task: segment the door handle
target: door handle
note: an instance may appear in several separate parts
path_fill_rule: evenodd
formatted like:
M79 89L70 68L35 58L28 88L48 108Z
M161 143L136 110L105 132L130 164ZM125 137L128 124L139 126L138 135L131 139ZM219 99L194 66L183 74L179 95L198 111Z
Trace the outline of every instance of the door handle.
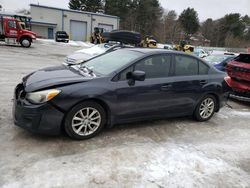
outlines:
M171 89L172 88L172 84L167 84L162 86L161 85L161 90L165 91Z
M206 80L200 80L200 84L203 85L207 84L209 82Z

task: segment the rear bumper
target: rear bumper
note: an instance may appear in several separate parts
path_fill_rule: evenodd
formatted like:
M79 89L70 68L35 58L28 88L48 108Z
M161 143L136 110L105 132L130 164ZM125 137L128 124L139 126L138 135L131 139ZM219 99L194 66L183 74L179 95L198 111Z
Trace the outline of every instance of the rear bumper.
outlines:
M238 81L234 79L230 78L227 78L227 81L228 85L233 89L231 90L245 92L250 92L250 82L242 81Z
M238 81L229 77L226 80L229 86L231 87L232 93L234 95L245 97L250 97L250 82L248 82L241 80L243 81Z
M65 38L56 38L57 41L69 41L69 39Z
M58 110L50 104L34 105L27 105L22 103L22 102L14 100L13 105L13 117L15 125L16 125L30 131L35 133L39 133L49 135L59 135L61 132L61 127L63 120L64 114Z

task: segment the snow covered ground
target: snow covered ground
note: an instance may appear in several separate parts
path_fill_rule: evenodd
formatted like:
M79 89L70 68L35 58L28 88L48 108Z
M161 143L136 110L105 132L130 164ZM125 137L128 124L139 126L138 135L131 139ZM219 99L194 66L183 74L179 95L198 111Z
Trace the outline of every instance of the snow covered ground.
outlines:
M35 42L39 44L48 45L54 45L69 46L81 47L85 48L89 48L93 46L95 46L89 42L75 41L70 40L69 43L59 42L54 41L56 40L48 39L37 39Z
M250 104L232 101L228 102L233 108L225 107L208 122L198 123L187 117L155 121L151 121L117 126L109 130L106 130L96 137L90 140L77 142L70 140L67 136L49 137L32 134L18 127L14 126L11 113L13 91L16 84L20 82L22 77L35 70L47 66L60 65L65 57L73 52L83 48L85 44L80 45L57 43L52 41L38 40L30 49L0 45L0 82L1 86L0 101L0 187L9 188L64 187L126 187L130 188L183 187L191 188L196 187L250 187Z

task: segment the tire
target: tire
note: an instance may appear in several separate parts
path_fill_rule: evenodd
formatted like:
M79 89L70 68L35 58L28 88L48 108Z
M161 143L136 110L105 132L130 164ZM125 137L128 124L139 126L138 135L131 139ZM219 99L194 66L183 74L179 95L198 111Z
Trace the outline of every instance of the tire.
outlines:
M91 138L97 135L103 128L106 123L106 113L103 107L97 103L92 101L88 101L81 103L72 108L68 114L66 116L64 125L65 131L67 135L76 140L82 140Z
M202 122L205 121L209 121L207 120L211 119L215 112L217 104L217 102L214 96L210 95L205 95L207 96L203 97L196 107L196 109L194 113L194 118L198 121Z
M22 38L20 42L21 46L27 48L29 48L31 46L31 42L32 43L30 38Z

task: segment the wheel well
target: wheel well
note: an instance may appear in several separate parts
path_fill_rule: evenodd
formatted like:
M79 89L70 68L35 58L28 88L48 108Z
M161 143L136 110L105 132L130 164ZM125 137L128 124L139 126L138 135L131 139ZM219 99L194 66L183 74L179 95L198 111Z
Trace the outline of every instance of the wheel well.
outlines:
M32 43L32 38L29 36L25 35L20 38L20 43L23 39L27 39L31 41Z
M87 99L80 101L72 106L69 110L65 112L61 127L62 130L64 130L64 125L65 119L67 115L70 111L73 108L80 103L87 102L87 101L89 102L90 101L95 102L102 106L103 107L106 114L106 120L107 118L106 126L109 126L111 123L111 112L109 106L103 101L99 99L94 98L90 98L88 99Z
M220 105L220 101L218 95L217 95L213 93L208 93L208 95L213 95L211 96L215 97L216 101L216 107L215 112L218 112L220 108L219 109Z

